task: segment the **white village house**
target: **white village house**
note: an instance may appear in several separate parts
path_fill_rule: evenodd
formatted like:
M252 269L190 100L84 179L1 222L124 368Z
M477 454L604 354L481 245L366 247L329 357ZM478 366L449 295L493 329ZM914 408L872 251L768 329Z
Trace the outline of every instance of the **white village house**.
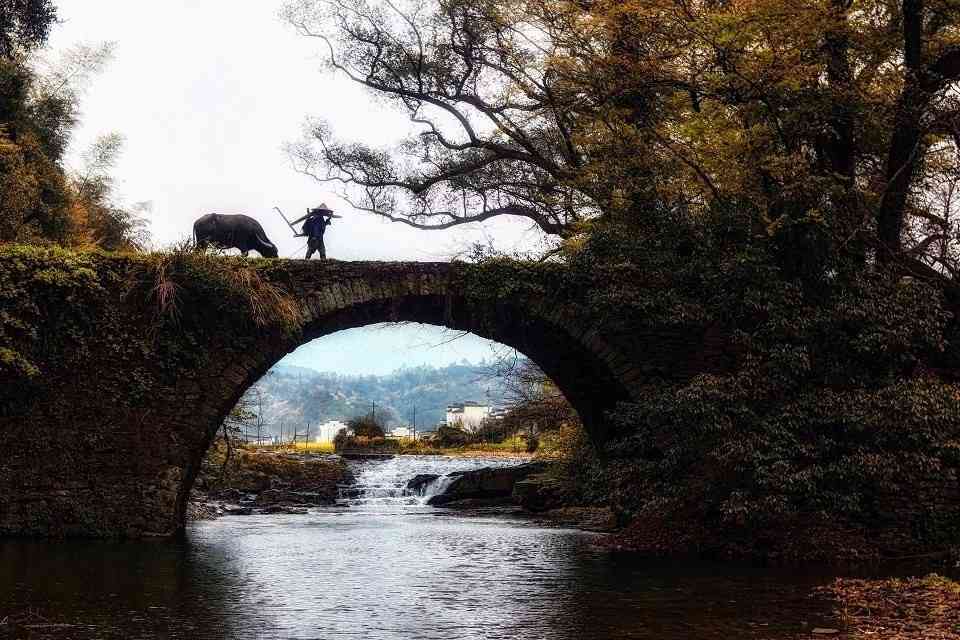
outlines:
M471 401L468 401L458 404L449 405L446 410L446 425L462 428L467 431L473 431L480 427L481 423L491 415L491 406Z

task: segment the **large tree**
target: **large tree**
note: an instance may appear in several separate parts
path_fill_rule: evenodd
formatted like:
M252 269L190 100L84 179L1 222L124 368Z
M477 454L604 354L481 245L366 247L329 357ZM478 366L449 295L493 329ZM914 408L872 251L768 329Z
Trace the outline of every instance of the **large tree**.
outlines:
M26 51L40 46L44 44L56 19L56 8L52 0L7 0L0 4L0 57L9 57L20 51Z
M960 4L955 0L728 0L525 0L300 0L287 6L286 17L304 34L322 40L330 66L406 111L419 130L393 150L340 141L325 123L314 123L307 140L290 149L301 168L321 180L344 183L346 195L359 207L417 227L442 228L505 214L531 217L545 232L569 238L592 221L620 216L638 222L656 208L694 214L723 205L755 210L755 230L774 239L807 267L828 271L820 254L832 253L861 263L872 255L883 261L920 258L943 271L955 271L957 229L954 220L960 116L956 89L960 74Z
M438 229L504 214L529 218L548 233L569 237L578 223L601 212L591 190L578 184L588 159L584 157L575 112L556 95L548 57L559 48L547 38L520 32L512 16L501 16L496 2L407 3L354 1L327 2L307 0L287 7L287 16L302 33L325 41L331 66L405 110L420 131L389 152L336 140L325 123L314 123L309 140L291 149L301 168L323 181L339 181L353 188L347 194L355 206L419 228Z
M73 122L72 109L68 100L40 91L35 72L19 60L0 57L0 199L4 203L0 215L0 241L47 239L60 240L66 237L69 224L69 185L61 164Z
M141 247L146 237L140 215L144 208L129 207L117 201L109 173L119 153L122 139L116 135L108 135L97 141L85 155L85 167L77 173L65 167L64 157L72 134L79 120L81 97L92 76L102 69L111 57L113 45L77 46L68 49L55 59L39 49L44 43L56 16L53 4L45 0L23 0L4 4L0 11L0 203L0 242L56 242L78 246L96 246L108 249L133 249Z

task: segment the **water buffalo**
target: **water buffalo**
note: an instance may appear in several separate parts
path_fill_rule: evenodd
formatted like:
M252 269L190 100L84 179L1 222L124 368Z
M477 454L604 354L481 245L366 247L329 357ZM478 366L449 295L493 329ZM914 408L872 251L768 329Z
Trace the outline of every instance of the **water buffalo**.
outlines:
M258 221L246 215L232 215L211 213L203 216L195 221L193 229L195 242L198 247L203 248L210 244L224 248L237 248L245 258L250 250L257 250L263 257L278 258L278 250L274 244L269 241L262 227Z

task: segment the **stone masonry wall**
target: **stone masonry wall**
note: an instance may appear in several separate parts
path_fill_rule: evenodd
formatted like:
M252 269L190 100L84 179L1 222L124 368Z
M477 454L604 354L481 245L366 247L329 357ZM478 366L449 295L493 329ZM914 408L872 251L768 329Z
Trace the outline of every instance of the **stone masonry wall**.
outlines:
M604 414L640 391L647 380L685 376L729 366L730 356L721 337L708 327L613 325L566 299L556 268L504 263L494 270L446 263L360 263L246 260L185 255L127 257L14 247L0 249L0 430L7 444L0 466L0 535L166 537L182 529L188 491L217 427L245 390L286 354L310 340L343 329L380 322L416 321L463 329L516 348L539 364L578 409L592 437L601 443L608 435ZM294 323L256 307L275 291L295 301L300 313Z

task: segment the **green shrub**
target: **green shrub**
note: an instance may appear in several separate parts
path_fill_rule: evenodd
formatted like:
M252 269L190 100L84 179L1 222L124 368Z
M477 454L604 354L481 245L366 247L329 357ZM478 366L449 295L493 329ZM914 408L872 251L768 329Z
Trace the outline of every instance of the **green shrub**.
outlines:
M369 438L373 439L378 438L384 438L385 434L385 428L382 422L375 417L372 413L362 416L353 417L347 421L348 429L351 430L356 437Z

